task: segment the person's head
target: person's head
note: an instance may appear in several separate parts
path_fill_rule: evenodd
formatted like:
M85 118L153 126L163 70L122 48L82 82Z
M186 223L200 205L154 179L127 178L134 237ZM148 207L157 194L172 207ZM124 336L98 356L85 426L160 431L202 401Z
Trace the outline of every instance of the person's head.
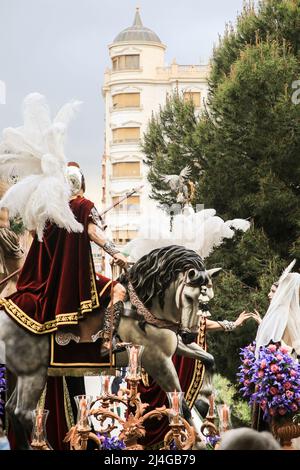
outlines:
M85 185L85 179L83 174L79 166L76 162L69 162L67 166L67 178L71 188L71 192L72 196L75 196L80 194L84 194L86 188Z
M236 429L233 429L224 433L221 438L220 444L217 450L280 450L280 446L271 433L265 431L261 432L248 428L240 428Z
M271 302L278 287L278 282L274 282L272 285L268 294L268 298L270 302Z

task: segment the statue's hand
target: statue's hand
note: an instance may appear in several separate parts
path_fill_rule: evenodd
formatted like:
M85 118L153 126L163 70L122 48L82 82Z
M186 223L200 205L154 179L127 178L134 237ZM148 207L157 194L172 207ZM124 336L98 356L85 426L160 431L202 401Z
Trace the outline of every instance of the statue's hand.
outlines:
M123 254L119 252L120 253L116 253L113 257L114 260L117 265L123 268L127 268L128 263L127 259Z
M244 311L242 312L241 312L237 319L236 319L234 323L236 327L242 326L249 318L252 318L252 313L251 313Z

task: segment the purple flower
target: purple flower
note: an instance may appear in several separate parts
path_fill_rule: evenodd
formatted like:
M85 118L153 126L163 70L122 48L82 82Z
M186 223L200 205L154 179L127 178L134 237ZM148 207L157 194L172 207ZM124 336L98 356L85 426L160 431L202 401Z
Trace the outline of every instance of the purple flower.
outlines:
M237 375L242 395L249 399L249 404L258 403L264 412L264 417L280 415L293 414L298 411L300 403L300 365L288 354L287 349L277 344L272 344L266 347L261 347L257 359L254 354L255 345L253 344L242 349L240 355L242 364ZM245 367L245 360L247 360L247 370Z
M117 437L113 437L103 436L99 434L97 434L99 438L101 441L101 450L124 450L126 447L125 443L121 440L120 441Z
M214 449L216 445L220 440L220 436L216 434L216 435L209 436L211 435L206 436L206 445L208 449Z
M173 451L177 450L177 448L176 444L174 440L173 439L170 443L170 450L175 450Z

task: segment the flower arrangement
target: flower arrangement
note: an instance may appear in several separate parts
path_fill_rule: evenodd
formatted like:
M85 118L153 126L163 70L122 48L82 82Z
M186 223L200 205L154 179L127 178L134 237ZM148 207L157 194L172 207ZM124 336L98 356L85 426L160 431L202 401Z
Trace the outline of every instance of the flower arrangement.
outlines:
M97 436L100 438L101 442L101 450L124 450L126 447L125 443L121 440L120 441L117 437L113 437L103 436L98 433L97 432Z
M205 440L206 442L206 448L209 450L215 450L215 448L217 444L220 440L221 439L219 435L215 434L216 435L212 435L206 436Z
M5 370L5 366L2 364L0 364L0 419L4 414L5 395L6 389L6 383Z
M242 364L239 368L238 378L243 396L249 399L249 404L258 403L264 413L264 419L276 416L282 416L296 414L300 409L300 366L288 353L287 348L278 344L271 344L265 347L260 348L259 354L257 358L255 356L255 344L253 343L242 349L240 355Z

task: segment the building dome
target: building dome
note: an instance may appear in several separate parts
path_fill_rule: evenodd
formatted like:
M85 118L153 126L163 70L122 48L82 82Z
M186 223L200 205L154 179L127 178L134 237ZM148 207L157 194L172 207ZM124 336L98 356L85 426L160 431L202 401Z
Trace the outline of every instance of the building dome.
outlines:
M139 11L139 9L137 8L134 20L133 25L125 29L117 35L113 42L115 43L122 42L147 42L162 43L157 35L157 34L150 29L145 27L142 23Z

